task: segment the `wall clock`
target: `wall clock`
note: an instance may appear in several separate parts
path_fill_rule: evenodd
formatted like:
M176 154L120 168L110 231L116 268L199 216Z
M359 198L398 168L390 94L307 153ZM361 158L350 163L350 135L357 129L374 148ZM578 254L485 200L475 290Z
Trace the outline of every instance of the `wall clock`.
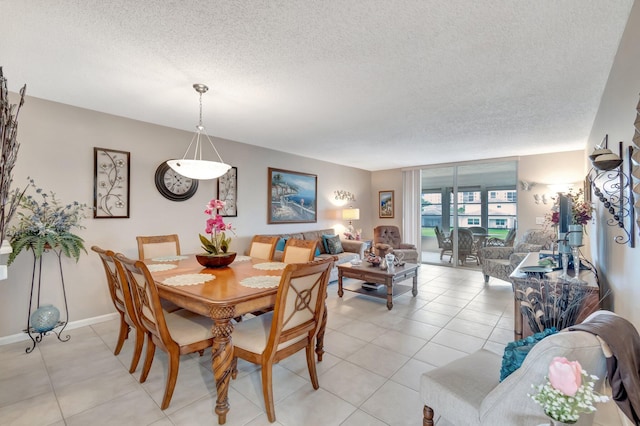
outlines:
M198 184L198 180L185 177L176 172L168 166L166 162L162 162L157 168L155 174L155 185L161 195L172 201L183 201L192 197L197 190Z

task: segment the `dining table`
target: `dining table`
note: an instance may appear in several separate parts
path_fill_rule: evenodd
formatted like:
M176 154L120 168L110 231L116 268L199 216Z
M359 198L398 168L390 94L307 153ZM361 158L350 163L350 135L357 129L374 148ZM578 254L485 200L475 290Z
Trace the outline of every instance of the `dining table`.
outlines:
M211 318L213 338L212 353L212 370L216 384L217 396L215 409L219 424L224 424L230 407L228 399L228 393L232 371L233 349L233 342L232 338L235 321L241 321L243 315L274 308L278 286L263 286L275 281L272 277L281 277L286 264L239 255L228 267L216 268L205 268L197 262L195 255L179 255L162 257L144 260L157 286L160 297L182 308ZM326 325L326 309L316 343L316 353L318 361L322 361L324 332Z

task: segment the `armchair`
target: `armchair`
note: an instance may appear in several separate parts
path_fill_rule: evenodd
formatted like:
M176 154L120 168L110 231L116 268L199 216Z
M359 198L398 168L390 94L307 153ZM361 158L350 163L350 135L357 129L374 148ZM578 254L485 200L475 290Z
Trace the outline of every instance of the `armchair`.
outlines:
M435 226L434 231L438 242L438 246L441 251L440 254L440 260L442 260L444 254L449 254L451 257L453 254L453 244L451 238L447 235L445 235L443 231L437 226Z
M599 380L596 384L596 391L600 390L607 367L602 347L597 337L591 333L580 331L564 331L545 338L533 347L523 362L522 366L501 382L499 380L502 356L487 350L483 349L423 374L420 383L420 397L425 405L423 424L427 426L434 426L434 412L447 420L447 424L504 426L519 425L535 425L549 421L542 408L527 395L532 391L531 385L544 383L549 364L554 357L563 356L570 360L577 360L588 373L598 376ZM592 424L594 415L583 414L576 425ZM605 314L600 312L587 319L585 323L598 314Z
M512 247L498 247L490 246L484 247L479 250L479 255L482 266L482 271L485 283L488 283L490 276L510 283L509 276L517 266L524 258L528 252L536 252L542 250L551 250L556 239L555 233L551 230L541 229L533 229L525 232L521 240Z
M414 263L418 263L418 252L415 245L411 244L402 243L401 235L398 226L379 226L374 228L373 246L377 255L379 256L383 256L388 253L401 254L405 262Z

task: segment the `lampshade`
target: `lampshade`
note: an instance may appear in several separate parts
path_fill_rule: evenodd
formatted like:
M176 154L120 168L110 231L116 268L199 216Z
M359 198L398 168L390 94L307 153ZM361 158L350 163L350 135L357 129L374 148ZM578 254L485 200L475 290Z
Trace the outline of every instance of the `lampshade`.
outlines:
M167 164L176 172L185 177L198 180L213 179L221 176L227 172L232 166L224 163L213 143L207 134L205 128L202 123L202 96L209 88L203 84L194 84L193 87L199 93L200 97L199 123L196 127L196 131L182 159L167 160ZM210 161L202 159L202 150L201 139L202 135L206 138L211 146L219 161ZM195 142L193 159L187 159L187 155Z
M359 209L357 208L348 208L342 210L342 216L343 220L350 220L348 221L355 220L359 220Z
M227 164L218 162L202 160L184 159L179 160L170 160L166 162L172 169L181 175L189 178L201 180L212 179L222 176L229 170L231 166Z

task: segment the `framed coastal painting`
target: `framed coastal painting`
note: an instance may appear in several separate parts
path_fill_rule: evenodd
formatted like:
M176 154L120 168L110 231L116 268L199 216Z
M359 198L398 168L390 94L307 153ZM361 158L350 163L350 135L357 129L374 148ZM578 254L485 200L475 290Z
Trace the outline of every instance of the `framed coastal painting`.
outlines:
M220 215L226 217L237 217L237 167L231 167L227 173L219 177L217 181L217 198L220 200L225 202L225 207L219 211Z
M379 191L379 218L394 218L394 190L385 190L383 191Z
M94 147L94 193L93 218L129 218L130 196L130 152L115 150Z
M291 223L313 223L317 222L317 175L279 169L273 168L268 168L268 224Z

